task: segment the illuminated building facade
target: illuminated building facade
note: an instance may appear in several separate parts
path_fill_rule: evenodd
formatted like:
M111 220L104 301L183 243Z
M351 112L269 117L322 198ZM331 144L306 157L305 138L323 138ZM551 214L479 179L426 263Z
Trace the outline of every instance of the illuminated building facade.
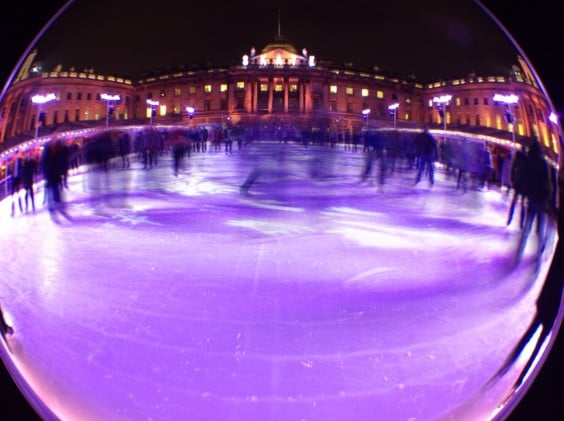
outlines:
M469 132L494 134L500 138L515 139L536 135L552 156L558 154L558 133L556 125L550 121L552 109L523 60L514 66L510 75L485 77L475 76L429 84L385 75L377 71L361 71L345 66L338 67L317 60L305 50L299 52L291 45L278 40L258 53L254 48L242 57L241 64L228 67L195 67L133 80L97 74L92 71L64 71L60 68L50 72L34 73L31 56L8 91L1 107L0 141L32 134L37 124L52 126L64 124L103 124L107 116L107 102L102 99L102 94L119 95L121 99L112 108L111 125L128 122L134 124L153 122L157 124L243 124L258 127L262 130L274 130L279 127L328 132L351 133L366 127L418 127L424 124ZM30 101L31 95L53 92L58 99L43 106L42 123L38 121L38 108ZM517 104L505 104L493 99L495 95L515 95L518 99ZM445 104L438 104L433 100L446 95L451 99ZM193 118L189 118L186 107L194 107ZM394 103L396 107L392 120L390 108ZM363 120L363 110L370 110Z

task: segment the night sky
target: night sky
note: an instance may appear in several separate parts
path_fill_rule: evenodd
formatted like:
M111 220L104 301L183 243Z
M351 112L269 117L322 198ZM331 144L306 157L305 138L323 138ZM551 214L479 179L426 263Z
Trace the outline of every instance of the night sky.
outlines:
M383 71L401 76L414 75L417 80L426 82L466 76L470 73L504 75L515 61L517 52L503 33L485 13L471 1L417 0L397 0L393 2L355 1L352 7L333 6L321 1L238 2L197 2L170 0L150 1L128 0L75 0L38 42L39 57L46 71L61 63L64 69L92 69L99 73L136 78L154 71L167 71L184 65L209 64L227 66L240 63L241 56L254 47L259 51L266 45L274 41L278 31L278 12L282 37L300 51L304 47L319 60L327 60L339 65L351 62L356 69L370 69L377 66ZM18 15L19 25L14 22L4 31L15 31L17 38L6 64L15 62L41 27L67 2L58 0L34 4L34 10L23 9ZM541 39L529 25L516 20L514 37L522 47L530 38ZM510 20L519 15L515 2L497 1L492 11L500 17L508 13ZM531 10L522 8L523 16L531 16ZM0 74L4 81L8 75Z
M358 68L378 66L383 70L404 75L413 74L421 81L464 76L470 72L502 74L507 65L513 64L516 53L505 37L472 1L398 0L392 2L364 1L337 4L336 9L327 2L314 1L244 2L199 2L163 0L146 2L141 0L76 0L37 45L46 70L61 62L66 70L73 65L76 69L93 68L96 72L135 77L152 70L169 69L182 65L213 63L219 65L239 64L241 56L254 46L258 51L276 38L279 9L282 36L300 51L305 47L320 60L331 60L336 64L351 62ZM522 48L540 76L560 115L564 115L564 27L556 10L556 1L519 2L508 0L482 1L502 22ZM50 0L39 2L10 2L11 14L3 13L0 19L0 34L2 41L1 84L6 82L16 63L39 31L67 1ZM550 390L551 382L563 377L562 363L550 366L549 372L531 392L511 420L530 419L547 401L552 414L564 411L564 404L561 398L562 381L558 382L560 393Z
M421 81L433 81L443 77L459 77L471 72L500 74L506 72L516 55L505 38L480 9L468 1L439 1L399 0L391 3L358 2L354 8L331 6L319 1L311 2L286 1L277 3L263 2L216 2L211 3L164 0L157 2L140 2L136 0L102 0L92 1L76 0L38 45L40 54L48 70L61 62L64 67L91 68L98 72L137 77L148 71L174 68L179 65L202 64L231 65L240 63L240 57L254 46L260 51L265 45L274 41L278 30L278 11L280 11L281 35L300 51L305 47L320 60L332 60L335 64L352 63L357 68L372 68L375 64L383 70L401 75L414 74Z
M61 63L64 69L92 69L99 73L136 78L154 71L158 72L194 64L227 66L240 63L241 56L254 47L259 51L266 45L274 41L278 31L278 12L280 16L282 37L300 51L304 47L319 60L332 61L336 66L351 62L356 69L370 69L377 65L382 71L404 77L411 75L423 82L466 76L470 73L504 75L516 61L517 51L486 13L470 0L397 0L392 2L356 1L351 7L333 6L321 0L264 2L253 0L239 3L230 1L198 2L171 0L150 1L130 0L75 0L38 42L39 57L46 71ZM560 59L564 54L557 40L562 31L549 5L534 9L507 0L483 2L506 26L537 69L549 92L563 93L558 81L564 69ZM5 62L0 74L4 82L13 66L37 33L66 2L61 0L34 3L32 10L26 4L14 4L16 16L0 29L11 42L5 52ZM559 109L562 101L554 101ZM546 25L538 26L544 20Z

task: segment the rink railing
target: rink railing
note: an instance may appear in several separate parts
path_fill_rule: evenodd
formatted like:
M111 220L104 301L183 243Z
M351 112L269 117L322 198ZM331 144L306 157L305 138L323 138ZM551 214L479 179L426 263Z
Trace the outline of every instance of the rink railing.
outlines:
M102 132L115 130L117 128L94 127L69 131L45 136L26 141L12 147L0 153L0 166L5 166L16 153L23 152L35 148L40 147L51 140L84 137ZM520 149L521 145L517 143L501 138L489 135L482 135L468 132L431 129L431 134L437 138L447 140L459 140L463 139L475 142L495 144L510 149ZM0 180L0 201L11 194L10 187L11 175L8 174L6 177ZM396 131L402 133L416 133L421 131L421 129L407 128L380 128L372 130L379 132ZM118 130L124 130L133 131L146 129L148 125L131 125L129 126L120 126ZM155 128L171 130L176 129L185 129L189 127L183 125L154 125ZM546 156L547 161L556 168L558 168L558 163Z

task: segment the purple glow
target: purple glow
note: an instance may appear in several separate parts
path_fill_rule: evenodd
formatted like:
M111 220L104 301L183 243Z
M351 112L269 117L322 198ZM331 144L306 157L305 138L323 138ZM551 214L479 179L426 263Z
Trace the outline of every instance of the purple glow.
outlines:
M0 202L1 236L11 240L0 242L0 252L5 256L3 302L16 334L8 340L14 352L8 355L34 390L61 419L109 418L152 419L325 419L366 419L375 414L385 420L490 418L516 374L513 370L485 395L477 395L480 387L493 374L528 324L546 268L534 275L534 240L517 268L509 271L509 259L521 230L504 224L510 199L497 189L456 191L456 182L438 167L434 186L413 185L414 173L403 169L388 178L382 188L357 182L364 163L364 154L317 147L284 146L266 143L259 150L268 165L248 195L239 195L239 185L253 168L248 149L231 155L220 153L192 154L178 178L173 176L171 158L165 155L150 171L134 160L129 170L120 170L117 160L108 174L81 167L73 172L65 198L74 221L53 224L44 208L34 215L9 216L10 199ZM324 177L310 178L314 156L324 156ZM554 229L542 260L547 264L555 244Z

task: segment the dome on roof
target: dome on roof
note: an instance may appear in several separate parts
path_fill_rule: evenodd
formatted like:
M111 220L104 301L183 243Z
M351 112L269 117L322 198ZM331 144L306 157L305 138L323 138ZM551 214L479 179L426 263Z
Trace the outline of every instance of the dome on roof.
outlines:
M287 51L291 52L295 54L299 54L298 53L294 46L288 43L271 43L273 44L269 44L262 49L262 53L264 54L276 49L283 49Z

